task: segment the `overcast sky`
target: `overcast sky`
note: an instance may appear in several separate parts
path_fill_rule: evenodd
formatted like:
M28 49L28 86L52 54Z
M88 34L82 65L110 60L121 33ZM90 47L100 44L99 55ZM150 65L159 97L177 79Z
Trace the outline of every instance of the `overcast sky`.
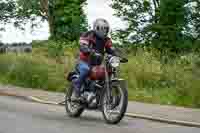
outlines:
M13 27L9 25L6 26L7 33L0 32L0 40L3 40L1 41L10 43L15 42L30 42L33 40L43 40L48 39L49 33L48 23L47 22L42 24L34 31L32 33L30 28L26 28L26 31L23 32L19 30L17 30ZM109 6L109 1L111 0L88 0L88 4L86 8L85 9L88 19L90 25L92 25L93 21L97 18L99 18L99 17L107 19L110 23L111 27L114 29L123 27L124 25L120 19L113 16L114 11ZM30 27L30 24L28 24L27 27Z

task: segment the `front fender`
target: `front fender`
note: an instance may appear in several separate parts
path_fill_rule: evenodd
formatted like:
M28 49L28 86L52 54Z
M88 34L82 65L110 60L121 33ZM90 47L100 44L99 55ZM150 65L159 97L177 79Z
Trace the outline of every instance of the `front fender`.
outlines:
M120 86L122 85L125 86L123 85L128 86L125 84L127 84L125 79L120 79L122 78L116 79L118 78L114 79L111 79L111 84L112 86L116 86L120 85Z
M115 78L110 80L112 81L110 82L121 81L126 81L124 79L120 78Z

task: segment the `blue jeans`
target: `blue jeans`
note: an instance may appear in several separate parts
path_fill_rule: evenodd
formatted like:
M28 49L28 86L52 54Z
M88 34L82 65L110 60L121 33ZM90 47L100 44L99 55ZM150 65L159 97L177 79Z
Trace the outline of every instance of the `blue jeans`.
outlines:
M76 93L79 94L80 94L80 90L82 85L84 81L87 77L88 76L90 71L90 67L88 63L83 61L80 61L77 66L77 70L79 71L79 78L78 78L73 82L75 89Z

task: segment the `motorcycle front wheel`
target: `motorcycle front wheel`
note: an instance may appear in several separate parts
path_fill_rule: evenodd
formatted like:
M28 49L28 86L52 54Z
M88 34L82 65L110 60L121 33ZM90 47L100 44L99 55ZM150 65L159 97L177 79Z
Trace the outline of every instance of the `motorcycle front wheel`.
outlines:
M128 104L128 93L126 85L122 83L118 82L114 83L110 86L110 88L111 96L108 96L107 90L105 90L102 96L101 102L102 108L103 118L104 116L105 121L109 124L116 124L120 122L124 116L126 112ZM109 97L111 98L108 98Z
M70 86L67 90L66 88L65 102L65 106L66 112L68 115L68 116L76 118L77 117L81 117L79 116L83 113L84 109L80 104L81 103L72 102L71 99L72 93L74 93L74 90L72 85L70 85Z

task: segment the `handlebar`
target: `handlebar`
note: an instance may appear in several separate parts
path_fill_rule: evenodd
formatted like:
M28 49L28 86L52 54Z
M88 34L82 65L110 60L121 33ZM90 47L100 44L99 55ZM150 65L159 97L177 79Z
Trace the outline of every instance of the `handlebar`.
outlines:
M120 56L119 55L115 57L119 57L120 58L120 62L123 63L127 63L128 61L128 59ZM107 59L109 59L114 56L109 54L107 55Z

